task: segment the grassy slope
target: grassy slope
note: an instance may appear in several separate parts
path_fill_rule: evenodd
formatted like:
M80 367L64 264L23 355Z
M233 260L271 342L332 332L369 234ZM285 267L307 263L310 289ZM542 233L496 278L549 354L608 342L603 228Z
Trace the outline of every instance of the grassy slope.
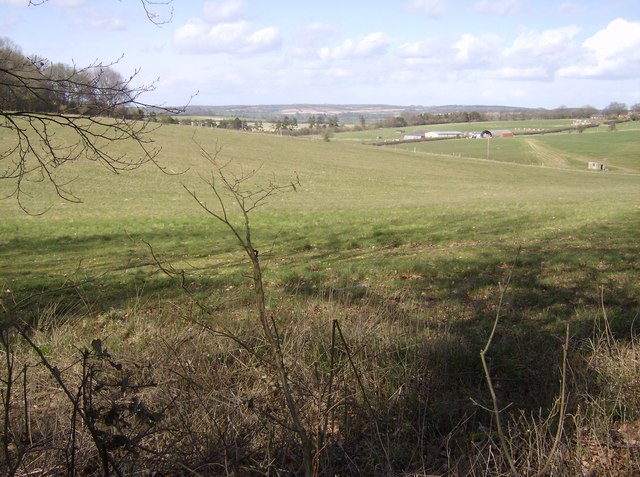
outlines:
M599 130L581 134L555 134L528 136L511 138L497 138L489 141L474 139L465 139L403 144L394 147L410 151L450 156L456 156L529 165L586 170L588 161L605 162L611 172L640 173L640 164L637 158L639 131L631 129L624 129L614 132Z
M634 122L618 124L616 132L610 132L606 125L588 129L583 134L573 133L535 135L506 140L498 139L492 141L488 150L486 140L450 140L402 144L392 147L417 152L493 160L504 162L553 167L585 169L588 161L606 162L610 170L631 173L640 173L640 165L637 160L638 144L640 137L640 127ZM477 131L485 129L506 129L523 132L571 126L572 120L556 120L552 121L525 121L469 123L418 126L399 129L395 128L377 129L336 134L336 139L347 142L371 141L381 137L386 140L401 139L405 133L413 131L441 130Z
M254 234L263 262L272 311L303 334L311 329L321 335L293 347L310 355L327 341L331 319L339 319L354 350L372 396L380 399L379 413L389 413L389 435L416 425L415 409L425 409L426 432L436 441L464 420L472 433L488 416L470 405L469 397L484 400L478 354L495 315L498 284L513 270L492 360L492 373L501 385L500 400L530 410L551 406L557 383L563 323L570 322L573 341L589 336L599 313L599 286L614 330L625 336L638 312L640 272L640 174L590 173L582 169L542 167L373 147L341 141L323 141L221 131L198 131L196 138L208 151L222 146L221 157L246 170L261 166L260 177L288 180L297 172L301 183L298 193L276 197L253 217ZM206 174L206 165L191 139L194 129L169 125L157 133L163 148L161 163L183 175L169 176L151 167L117 177L92 164L76 164L68 171L79 177L74 189L86 202L79 205L56 202L53 209L41 217L26 217L11 200L0 202L0 284L5 294L20 298L86 278L93 279L79 287L41 295L33 301L53 315L81 314L85 334L108 333L116 337L110 345L121 353L133 342L146 350L147 341L128 332L137 325L180 310L185 297L158 272L143 241L151 242L162 260L186 271L188 287L218 306L220 321L248 314L246 265L227 233L210 221L186 193L181 184L197 188L207 202L212 200L198 174ZM540 144L572 154L599 132L580 135L536 137ZM633 141L610 142L610 156L624 158L624 167L635 168ZM416 433L397 434L398 469L412 461L404 446L416 440ZM52 200L38 187L33 188L33 207ZM132 302L152 309L127 322ZM360 434L344 445L360 449ZM407 389L406 397L394 404L397 389ZM87 302L93 316L87 319ZM115 312L99 314L113 306Z
M594 268L606 255L635 247L634 228L640 217L640 177L636 175L590 173L582 170L561 170L465 159L343 143L220 131L199 131L195 139L211 152L220 145L222 158L246 170L261 166L260 177L289 180L297 174L302 184L298 194L277 197L254 216L255 235L262 250L273 248L270 278L285 287L299 282L317 287L332 286L337 282L365 280L370 287L388 283L398 290L407 284L389 279L399 272L435 278L460 272L466 259L470 265L464 274L482 273L481 268L511 260L518 246L544 249L545 258L560 254L568 247L576 247L574 261L586 260ZM148 250L141 240L149 241L167 259L179 266L194 267L196 276L217 280L242 280L232 265L240 259L226 233L210 221L183 189L183 184L198 190L204 201L212 201L199 175L206 174L206 165L191 137L193 129L169 125L156 134L163 147L161 162L182 175L169 176L151 167L117 177L92 164L77 164L68 170L79 176L74 190L86 201L80 205L56 202L54 208L42 217L26 217L11 200L1 202L0 238L4 251L0 264L5 288L29 291L43 289L63 281L78 270L90 276L107 272L105 296L109 303L129 298L132 283L156 280ZM480 287L494 286L498 278L489 274ZM437 295L445 297L448 286L442 279ZM36 188L33 205L42 194L44 204L51 199ZM636 166L629 152L623 152L627 166ZM553 146L555 138L535 139ZM571 135L568 141L596 136ZM493 144L517 144L518 139ZM564 141L558 147L569 148L570 142ZM623 151L631 145L620 142Z

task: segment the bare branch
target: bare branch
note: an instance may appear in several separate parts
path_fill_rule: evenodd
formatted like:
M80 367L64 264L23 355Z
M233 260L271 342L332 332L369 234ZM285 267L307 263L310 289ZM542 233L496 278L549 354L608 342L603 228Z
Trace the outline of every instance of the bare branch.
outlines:
M149 85L133 86L138 70L126 79L112 68L119 60L107 64L96 62L84 68L56 63L37 57L27 57L9 42L0 39L0 129L7 129L12 134L0 151L0 180L13 182L12 190L4 197L14 197L22 209L30 213L26 200L28 196L27 185L34 182L48 184L59 197L72 203L82 200L71 189L72 180L61 179L60 168L67 163L83 159L94 161L116 174L136 169L146 163L152 163L168 174L156 161L161 148L154 143L151 134L160 125L144 115L149 105L141 101L141 96L155 89L155 82ZM134 146L128 153L117 152L117 143L128 143ZM168 113L179 113L182 109L157 108Z
M174 12L172 4L174 0L159 0L155 1L149 0L140 0L147 17L151 22L157 25L163 25L172 21ZM169 7L169 15L162 19L162 15L155 11L156 6Z
M159 26L172 22L174 12L172 4L174 0L140 0L143 9L148 20ZM29 0L28 6L40 6L48 2L50 0ZM159 13L158 8L170 9L168 13Z
M249 258L252 268L252 277L257 316L267 342L274 355L275 371L283 391L285 403L293 426L284 426L296 431L304 458L304 471L307 476L313 475L313 441L310 433L303 423L298 404L294 397L291 381L285 361L280 337L274 320L269 317L266 306L266 298L258 250L254 246L251 234L250 213L265 202L271 196L287 191L296 190L294 183L283 185L278 184L273 180L264 185L255 184L255 178L260 168L235 173L229 166L230 162L222 162L218 159L221 149L218 145L212 154L198 144L203 157L212 164L212 178L206 182L216 198L218 209L211 208L199 198L196 192L184 187L187 191L207 213L229 229ZM238 214L243 218L242 226L238 226L233 222L225 205L225 198L236 204Z

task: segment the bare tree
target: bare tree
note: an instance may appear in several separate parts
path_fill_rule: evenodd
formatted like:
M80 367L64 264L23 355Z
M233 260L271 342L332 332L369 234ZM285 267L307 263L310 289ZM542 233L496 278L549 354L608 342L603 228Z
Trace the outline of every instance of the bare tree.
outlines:
M95 63L81 68L60 64L54 64L45 59L25 56L11 42L0 39L0 129L9 130L0 149L0 180L12 182L12 187L7 196L16 198L21 207L27 211L27 207L23 199L27 184L32 181L48 183L62 199L73 202L80 201L59 173L61 166L83 158L96 161L115 173L135 169L147 162L155 163L159 149L147 134L157 126L141 119L139 113L135 121L129 118L129 112L150 106L141 102L140 96L153 89L155 85L134 87L132 83L138 72L126 79L113 69L114 64ZM130 154L115 152L114 143L129 142L135 145Z
M252 265L252 278L256 309L256 316L268 345L274 356L274 370L284 395L284 403L291 419L290 428L294 430L298 438L303 459L304 476L313 476L314 457L315 453L313 439L302 418L298 403L295 398L289 373L276 324L267 309L262 270L258 249L254 245L250 217L253 211L261 206L273 196L283 193L297 190L298 178L288 183L279 184L274 181L261 185L253 184L259 169L234 173L229 167L229 162L221 162L219 156L221 149L217 147L213 154L200 146L201 155L213 166L210 178L203 178L214 197L213 205L207 205L194 190L184 187L205 212L228 229L247 256ZM241 216L240 222L236 222L233 211Z
M616 102L612 102L601 111L606 115L611 118L616 118L620 115L625 114L629 111L625 103Z
M25 199L29 184L35 182L50 186L59 197L69 202L80 202L80 198L72 191L69 180L60 175L61 167L68 163L83 159L95 161L115 173L133 170L148 162L158 165L156 159L160 149L148 135L159 125L144 119L144 109L153 106L142 102L141 95L155 89L155 84L135 86L138 70L128 77L124 77L114 69L119 60L107 63L97 61L87 66L67 65L36 56L27 56L10 40L0 38L0 133L2 140L0 147L0 181L12 183L4 198L14 197L25 212L32 213ZM148 19L158 25L171 21L173 12L170 0L139 0ZM117 144L124 142L132 144L127 153L117 152ZM42 5L49 0L30 0L29 5ZM182 109L164 110L177 113Z

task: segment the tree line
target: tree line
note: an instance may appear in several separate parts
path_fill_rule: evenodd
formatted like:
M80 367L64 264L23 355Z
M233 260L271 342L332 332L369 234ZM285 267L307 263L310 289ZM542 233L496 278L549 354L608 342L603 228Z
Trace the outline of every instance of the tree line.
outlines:
M602 116L602 119L618 119L622 117L628 119L637 119L640 115L640 103L627 107L626 103L611 102L608 106L600 110L590 105L576 108L570 108L563 105L553 109L538 108L534 109L512 109L493 112L465 111L460 111L444 113L406 113L381 119L375 123L375 127L394 127L398 128L412 126L490 121L503 121L545 119L589 119L596 115Z
M111 67L116 63L105 65L99 62L80 69L76 66L51 61L38 55L26 56L11 40L0 38L0 100L2 112L15 111L35 113L61 113L94 116L98 115L102 116L135 117L141 115L141 109L130 107L142 91L130 87L130 82L133 77L127 79Z
M159 114L153 110L147 113L143 110L138 110L137 114L141 118L145 117L147 121L160 123L199 127L264 132L265 128L263 121L259 119L251 121L237 117L233 118L202 118L176 117L165 114ZM337 116L319 115L310 115L305 121L299 121L297 117L291 117L287 115L267 120L272 126L269 130L281 135L289 135L296 136L323 133L327 131L336 132L342 127Z
M263 130L263 121L257 120L252 122L236 117L232 119L230 118L215 119L211 118L188 118L175 117L170 115L158 114L153 110L146 115L147 120L151 122L157 122L167 124L173 124L187 126L191 126L207 128L214 128L251 131L256 130L260 131ZM144 116L144 111L141 111L140 115Z
M350 129L363 130L369 127L378 128L401 128L413 126L491 121L546 119L589 119L599 114L604 119L618 119L622 117L629 119L637 119L640 115L640 103L629 107L625 103L611 102L608 106L600 110L590 105L577 108L570 108L563 105L553 109L538 108L534 109L513 109L490 112L484 112L475 110L440 113L405 113L380 119L367 125L366 117L361 115L357 123ZM340 124L338 116L330 116L319 114L299 119L295 117L286 116L272 120L276 133L292 135L317 134L327 129L336 132L343 130L345 126Z
M458 112L446 113L434 113L404 114L385 118L376 122L376 127L402 127L435 124L443 124L469 122L488 121L488 114L475 111L468 112L463 111Z
M29 189L37 184L46 184L62 199L73 202L82 201L73 192L70 181L59 174L65 163L87 159L101 164L114 173L135 169L147 162L154 162L159 150L148 133L155 127L144 118L144 110L149 107L138 98L154 88L153 84L145 86L132 86L137 72L125 78L112 68L117 62L106 64L96 62L84 67L54 62L37 55L27 56L11 40L0 38L0 126L8 132L4 141L6 147L0 150L0 181L14 185L7 196L16 198L21 208L30 213L41 213L32 210L29 204ZM132 143L136 146L124 155L115 145L122 142ZM178 114L178 109L166 113Z

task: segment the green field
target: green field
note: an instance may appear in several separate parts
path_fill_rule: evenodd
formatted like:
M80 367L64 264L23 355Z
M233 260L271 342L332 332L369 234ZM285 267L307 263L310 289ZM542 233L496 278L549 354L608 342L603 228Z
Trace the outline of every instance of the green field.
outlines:
M615 131L610 131L606 125L588 129L583 133L531 134L525 133L537 130L569 126L569 121L540 122L528 121L526 125L521 125L524 121L508 123L453 124L446 128L440 125L408 128L406 132L413 130L439 130L446 129L464 131L478 131L484 129L508 129L521 134L513 138L496 138L492 140L474 139L465 139L411 142L385 146L420 153L437 155L489 160L527 165L585 170L589 161L604 162L611 172L640 173L638 161L638 143L640 136L640 127L635 123L620 124ZM363 131L355 133L338 134L338 139L349 141L364 141L376 139L372 131ZM401 139L405 133L392 129L378 130L379 136L386 140Z
M472 275L512 260L517 249L531 255L544 280L569 281L566 287L585 286L589 295L600 282L615 281L620 272L600 263L629 261L628 253L635 248L640 214L640 184L637 130L555 135L491 140L490 161L481 160L487 146L484 140L450 140L391 148L214 130L198 131L197 142L210 151L221 148L220 156L239 171L259 168L258 180L290 181L299 176L298 192L276 197L253 215L257 246L271 252L265 259L275 291L285 289L297 280L324 289L346 282L388 287L390 292L427 285L428 281L446 276L466 288L456 276L460 272L487 288L497 285L498 275ZM207 165L187 128L172 126L157 131L157 142L162 145L161 164L179 175L167 175L151 165L129 174L113 175L94 164L72 164L60 177L76 179L72 189L85 202L76 205L56 199L43 184L34 183L27 206L38 212L52 202L54 207L42 216L26 216L12 199L1 201L3 221L0 227L0 239L4 251L0 266L4 288L26 294L60 285L72 274L101 277L100 298L110 305L127 299L134 284L162 281L142 240L150 243L169 261L190 269L203 280L223 276L225 280L242 281L239 271L226 265L241 259L227 233L205 215L183 186L196 190L205 202L214 200L200 176L207 174ZM610 173L587 172L586 161L606 154ZM586 266L595 275L590 282L575 282L574 269L558 274L557 269L576 265L586 281ZM420 275L421 283L403 283L399 276ZM447 287L436 292L440 297L452 291ZM624 268L633 272L635 265L629 262ZM568 258L566 247L576 252ZM563 303L568 314L572 304Z
M603 236L600 230L623 225L628 237L630 223L637 221L640 210L640 175L612 173L640 170L635 131L581 135L573 134L492 140L490 153L495 162L470 159L486 153L486 140L462 140L422 143L414 147L378 148L334 141L328 142L212 130L198 132L197 141L210 151L221 146L221 157L240 169L260 168L259 177L289 182L297 173L301 183L297 193L278 197L254 214L256 236L264 249L272 246L275 264L287 257L286 266L278 265L272 273L279 277L305 272L311 261L315 267L335 262L320 284L326 286L352 271L370 276L371 286L386 282L388 274L399 268L415 268L415 259L437 272L448 268L437 261L451 259L451 243L455 243L455 253L473 260L490 253L503 260L521 246L564 243L569 236L591 249L600 240L608 243L610 231ZM139 240L146 240L167 253L167 258L208 257L214 269L222 251L234 250L223 231L210 221L183 188L184 184L206 196L206 187L198 175L206 174L206 162L202 159L188 129L175 126L160 129L157 140L163 147L161 163L180 175L167 175L150 166L126 175L112 175L93 164L77 164L67 168L69 177L78 176L73 190L85 203L69 204L49 196L40 184L35 184L29 206L38 211L53 200L54 208L41 217L27 217L11 199L1 202L3 221L0 234L6 252L0 264L6 287L14 289L46 287L81 264L92 271L108 271L113 280L126 281L131 274L130 264L146 262ZM607 150L610 173L587 172L585 158L597 158ZM550 165L549 151L584 159L566 159L567 171L527 165ZM136 264L136 277L145 276ZM615 141L602 145L609 138Z
M532 120L510 121L491 121L471 123L459 123L410 126L398 128L366 129L368 130L339 133L335 139L365 141L371 141L380 138L387 140L400 139L407 133L418 131L425 131L452 130L465 132L468 131L481 131L487 129L509 129L515 131L522 131L542 129L548 129L568 127L572 125L572 120L558 119L560 120Z
M5 301L21 304L18 310L29 321L38 321L37 314L53 308L53 320L120 317L141 300L150 317L163 316L167 309L186 309L190 298L154 264L148 244L164 264L185 272L187 286L197 298L221 310L217 320L229 322L251 314L249 266L228 231L209 217L184 189L196 190L201 201L213 206L216 199L203 180L211 173L197 146L212 152L220 148L219 158L239 173L257 170L256 183L300 181L296 192L276 196L252 213L253 237L263 263L270 308L287 329L308 320L327 337L331 319L341 319L352 336L370 333L373 341L360 340L359 359L379 363L379 401L385 406L402 379L393 366L436 337L450 358L441 379L463 383L454 389L432 378L444 395L434 401L429 428L434 439L444 437L469 411L469 393L486 396L480 385L468 385L483 380L477 356L495 316L500 284L510 276L494 364L509 400L524 409L550 408L554 397L564 326L570 323L572 343L577 344L592 336L594 323L606 308L615 336L627 336L640 311L640 130L626 125L613 132L604 130L492 140L487 152L487 141L469 139L374 147L357 141L396 134L389 130L339 134L328 143L315 138L297 138L199 128L193 141L193 128L166 125L152 134L162 150L158 161L174 176L149 165L130 173L115 175L93 163L65 164L59 179L75 179L72 189L84 202L77 205L59 200L44 183L29 184L25 205L34 213L54 204L43 216L26 215L11 197L0 202L0 284ZM609 172L590 172L585 166L590 159L607 162ZM398 462L416 462L398 446ZM11 182L0 182L1 196L11 192ZM473 130L512 124L465 125ZM434 350L425 362L443 363ZM483 419L473 412L468 429ZM0 129L0 143L10 137L10 131ZM105 323L96 328L117 335ZM448 125L442 129L461 129L461 125Z

